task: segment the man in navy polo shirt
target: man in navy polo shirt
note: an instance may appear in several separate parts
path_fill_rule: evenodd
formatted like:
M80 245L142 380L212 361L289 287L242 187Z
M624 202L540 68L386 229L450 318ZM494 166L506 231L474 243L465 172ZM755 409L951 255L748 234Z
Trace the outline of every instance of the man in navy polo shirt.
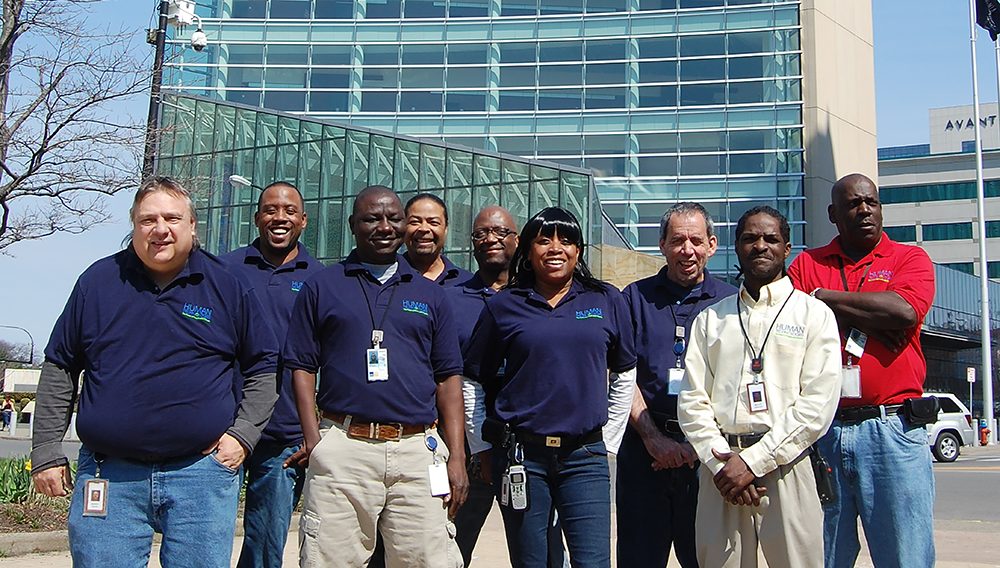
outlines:
M293 386L304 437L303 453L309 461L300 530L300 564L364 567L373 553L377 531L384 537L388 567L458 567L462 562L449 519L464 501L468 487L465 462L461 373L462 363L451 309L441 288L414 271L396 253L402 243L404 228L403 208L396 194L384 186L371 186L358 193L349 222L357 247L345 260L323 270L305 284L296 302L283 351L286 366L293 370ZM434 427L439 415L444 427L446 442ZM316 371L322 372L317 394ZM318 405L324 420L315 418Z
M79 279L49 341L38 391L32 454L32 474L37 491L49 496L73 495L68 521L70 548L75 566L137 566L147 564L154 532L163 533L160 561L163 566L229 567L240 483L239 468L258 440L275 402L276 339L268 327L251 324L262 310L253 291L228 271L220 260L198 249L195 214L189 192L171 179L159 177L146 182L137 192L131 212L133 230L129 247L92 265ZM60 443L70 420L77 385L82 385L76 429L82 442L74 490ZM234 380L236 370L242 375L242 400L238 400Z
M429 193L420 193L409 200L405 206L406 224L404 241L406 252L403 257L415 271L444 287L456 286L472 277L472 273L457 266L442 254L447 240L448 224L447 205L438 197Z
M247 484L243 522L244 538L238 567L280 567L292 511L300 496L305 478L305 469L290 457L301 447L302 433L295 404L290 371L284 370L278 386L279 397L271 417L246 465ZM276 336L284 340L296 296L308 277L322 269L322 265L310 255L298 239L308 223L303 201L297 188L286 182L276 182L265 188L259 198L254 220L259 236L251 245L232 252L222 258L234 272L245 278L253 287L264 307L264 317L254 320L256 325L270 325Z
M673 206L663 215L660 225L660 249L667 263L656 275L631 284L623 291L631 313L638 359L637 376L629 422L617 458L617 552L619 565L638 568L666 566L672 544L679 563L686 568L697 567L694 530L698 488L697 455L685 438L677 421L677 396L684 372L683 363L692 322L702 309L737 292L736 288L707 274L706 263L718 248L712 218L702 205L683 201Z

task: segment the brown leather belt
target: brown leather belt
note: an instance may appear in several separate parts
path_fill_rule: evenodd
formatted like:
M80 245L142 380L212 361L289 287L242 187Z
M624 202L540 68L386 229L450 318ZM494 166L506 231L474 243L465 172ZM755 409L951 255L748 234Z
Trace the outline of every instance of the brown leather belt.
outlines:
M383 423L362 421L356 417L344 414L322 411L323 417L346 427L348 435L352 437L388 441L398 441L407 436L423 433L434 425L406 425L399 423Z

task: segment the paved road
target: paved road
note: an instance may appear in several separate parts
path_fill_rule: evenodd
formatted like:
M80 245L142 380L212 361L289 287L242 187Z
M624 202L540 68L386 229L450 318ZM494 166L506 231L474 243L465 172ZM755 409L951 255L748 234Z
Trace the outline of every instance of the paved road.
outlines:
M935 536L938 568L977 568L1000 567L1000 517L1000 500L996 496L996 486L1000 479L1000 446L987 448L967 448L954 464L934 464L937 493L935 508ZM488 568L509 566L499 512L495 507L485 526L475 553L474 566ZM25 566L36 568L69 568L71 564L68 553L51 553L0 559L0 568L19 568ZM285 567L297 566L297 532L292 531L285 553ZM856 567L868 568L873 566L864 546ZM241 544L239 536L234 544L233 566ZM159 567L156 557L159 548L155 546L150 566ZM672 557L669 568L679 566ZM0 442L0 452L5 447ZM761 566L766 566L762 559Z
M15 438L6 437L6 433L0 433L0 457L5 457L26 456L30 454L31 444L30 439L21 437ZM74 442L64 441L64 450L71 458L75 460L81 446L79 442Z

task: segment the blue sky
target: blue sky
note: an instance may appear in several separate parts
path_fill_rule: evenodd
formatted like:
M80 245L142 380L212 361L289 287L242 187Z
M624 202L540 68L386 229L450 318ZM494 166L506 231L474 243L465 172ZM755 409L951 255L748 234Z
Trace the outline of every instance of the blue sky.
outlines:
M873 1L878 142L882 146L928 143L928 108L972 104L969 30L967 2L931 0L890 1ZM115 217L113 222L95 228L82 235L63 235L17 245L8 249L6 256L0 255L0 324L24 327L31 333L36 344L36 355L40 353L78 275L95 260L119 250L122 238L129 232L127 217L130 195L121 195L110 200L110 209ZM93 7L89 23L102 28L134 30L138 33L149 26L157 2L153 0L106 0ZM977 41L980 75L980 94L982 102L997 101L997 81L993 45L984 31ZM147 100L139 99L121 109L138 117L145 116ZM23 332L0 328L0 339L21 343L27 340ZM139 40L137 49L150 48Z

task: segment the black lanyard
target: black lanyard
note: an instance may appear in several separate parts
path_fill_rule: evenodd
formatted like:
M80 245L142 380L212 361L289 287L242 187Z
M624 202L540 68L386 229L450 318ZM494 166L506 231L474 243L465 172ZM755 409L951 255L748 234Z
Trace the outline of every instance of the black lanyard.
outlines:
M783 310L791 298L792 294L789 295L781 306L765 336L761 345L759 351L755 352L749 337L740 312L740 299L738 294L736 299L737 307L737 314L742 332L752 356L751 365L751 370L755 375L759 375L763 369L763 364L762 360L763 352L772 330Z
M681 367L681 358L684 354L686 350L686 342L685 333L687 320L690 319L691 314L690 312L682 323L678 321L674 308L674 303L668 303L667 305L671 313L672 319L675 325L675 330L673 352L676 356L675 365L678 369ZM683 297L676 303L680 304L693 295L694 288L688 294ZM703 288L698 288L698 294L701 295Z
M381 342L381 334L378 341L376 341L376 332L382 333L384 330L383 326L391 309L394 296L401 282L398 280L392 286L392 291L389 297L388 303L377 325L375 321L374 310L364 285L362 274L357 274L357 280L365 298L369 313L372 326L372 340L373 346Z
M843 285L846 292L850 292L847 278L842 258L838 257L838 263ZM856 291L860 292L863 284L867 277L873 262L874 261L865 264L865 271L859 283Z

